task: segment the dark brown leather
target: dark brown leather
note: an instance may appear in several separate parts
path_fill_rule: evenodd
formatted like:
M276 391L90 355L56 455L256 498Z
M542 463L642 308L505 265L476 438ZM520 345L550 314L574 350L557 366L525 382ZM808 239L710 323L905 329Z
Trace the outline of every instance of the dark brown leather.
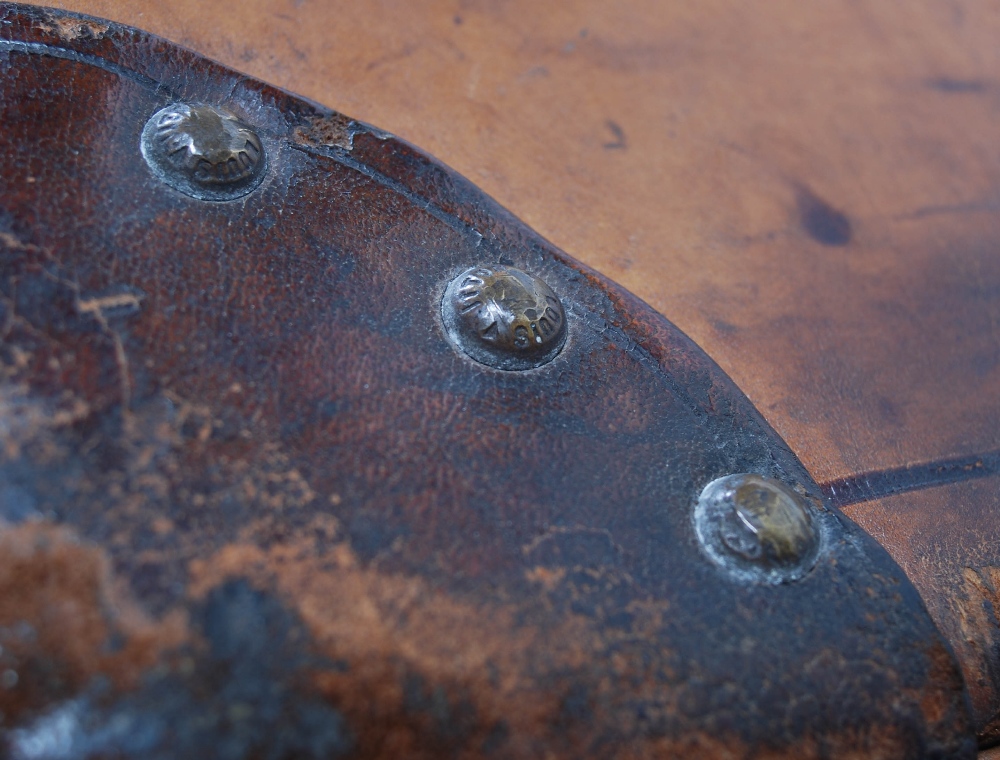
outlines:
M1000 452L1000 353L997 340L1000 264L996 208L1000 171L995 146L1000 16L994 3L977 1L872 0L821 4L774 0L763 6L735 0L568 0L558 3L382 0L376 9L365 3L291 0L60 0L56 5L141 26L258 77L388 129L441 158L563 249L634 292L689 334L735 380L828 492L876 502L851 506L852 513L903 565L961 658L984 736L1000 710L1000 628L986 623L970 638L967 621L982 619L982 595L965 591L968 573L986 578L1000 566L997 462ZM902 493L933 483L941 469L987 477L954 512L947 488L911 498ZM951 528L914 534L911 526L943 523ZM892 515L876 499L895 492Z
M972 757L975 742L960 671L910 583L879 546L823 500L821 489L728 378L678 330L635 298L553 248L452 172L397 140L131 29L0 4L1 154L4 478L0 597L4 729L9 751L27 757L59 728L77 755L260 757ZM757 472L782 480L808 500L824 537L817 565L800 581L778 585L746 583L713 566L697 544L691 513L703 485L733 472ZM457 272L482 263L516 266L545 279L567 306L569 337L561 355L540 369L515 374L487 369L454 350L440 325L440 294ZM218 203L193 199L158 181L139 155L140 133L154 111L177 101L219 105L259 130L271 167L261 186L241 200Z
M764 7L735 0L565 0L561 3L381 0L378 9L348 1L254 0L62 0L54 5L139 26L235 68L392 132L442 160L561 248L635 293L696 340L744 390L820 481L1000 449L1000 366L996 361L996 189L1000 184L1000 165L993 152L1000 15L993 3L974 0L874 0L821 4L774 0Z

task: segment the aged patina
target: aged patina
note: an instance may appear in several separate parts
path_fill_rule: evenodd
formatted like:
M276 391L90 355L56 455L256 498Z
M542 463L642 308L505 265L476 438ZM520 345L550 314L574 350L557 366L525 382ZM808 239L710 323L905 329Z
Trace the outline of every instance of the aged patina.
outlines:
M135 30L95 20L0 3L0 325L0 416L6 432L0 470L0 670L17 676L0 694L0 739L14 758L44 757L56 728L74 757L187 758L210 746L213 758L747 758L971 758L976 750L968 701L957 664L910 583L881 547L841 514L734 384L680 331L637 299L554 248L461 178L401 141ZM735 472L766 476L810 500L811 519L825 531L813 567L794 583L746 583L719 573L699 544L691 512L704 485ZM456 351L441 320L443 292L459 272L496 265L531 273L559 295L569 338L551 361L529 371L497 372ZM236 203L211 203L176 191L151 174L137 147L150 114L179 102L210 104L253 127L269 159L261 184Z
M442 319L448 336L456 346L476 361L502 370L522 370L536 368L552 360L562 348L567 334L565 312L557 296L547 284L537 277L516 268L500 266L477 266L460 273L449 285L442 300Z
M711 560L740 579L779 583L800 579L815 564L827 526L821 526L812 516L813 509L804 497L776 480L752 474L737 474L718 479L707 485L700 496L694 511L695 526L700 542Z
M159 110L148 121L141 138L141 152L154 174L169 185L195 198L219 201L236 199L252 191L263 178L266 167L266 158L261 141L252 128L238 119L213 106L176 103Z

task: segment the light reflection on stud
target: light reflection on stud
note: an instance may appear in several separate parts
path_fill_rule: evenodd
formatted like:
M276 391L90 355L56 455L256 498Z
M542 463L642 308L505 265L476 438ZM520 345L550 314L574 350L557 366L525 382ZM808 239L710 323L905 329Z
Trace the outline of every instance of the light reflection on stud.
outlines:
M797 580L805 575L815 563L820 545L820 534L807 501L792 489L773 479L753 474L738 474L717 479L705 486L695 508L694 521L700 543L713 562L743 580L779 583Z
M217 201L232 200L248 194L259 184L265 174L267 162L263 145L259 137L251 127L238 119L212 106L177 103L163 108L150 118L142 133L141 152L154 174L165 183L197 199Z
M522 370L536 368L552 360L563 347L567 332L565 312L559 299L547 284L540 279L519 269L503 266L482 266L469 269L459 275L447 287L442 303L442 316L447 333L452 342L470 357L481 363L501 370Z

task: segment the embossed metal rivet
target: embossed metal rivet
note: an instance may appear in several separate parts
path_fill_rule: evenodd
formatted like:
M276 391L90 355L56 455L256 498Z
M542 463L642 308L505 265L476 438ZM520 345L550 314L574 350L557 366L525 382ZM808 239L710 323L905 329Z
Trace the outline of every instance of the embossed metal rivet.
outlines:
M820 534L807 501L792 489L773 479L753 474L738 474L717 479L705 486L695 508L694 523L702 546L712 561L743 580L779 583L800 579L815 564L820 544Z
M565 312L559 299L547 284L540 279L519 269L503 266L480 266L467 270L454 279L447 288L442 302L442 317L449 338L467 355L479 362L501 370L524 370L538 367L550 361L558 354L565 342L567 330Z
M141 146L142 155L156 176L170 186L200 200L224 201L239 198L251 192L263 178L267 164L264 148L259 137L251 127L238 119L212 106L181 104L169 105L155 113L148 121L142 133Z

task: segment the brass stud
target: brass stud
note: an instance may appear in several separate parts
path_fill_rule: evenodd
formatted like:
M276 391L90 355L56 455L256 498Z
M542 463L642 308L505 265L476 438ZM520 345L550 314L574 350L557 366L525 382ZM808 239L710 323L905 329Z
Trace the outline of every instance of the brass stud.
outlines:
M702 546L713 561L742 579L778 583L800 579L815 563L820 545L820 534L807 501L795 491L776 480L753 474L739 474L716 479L704 488L695 509L695 527Z
M566 316L560 300L548 285L537 277L515 268L506 266L479 266L467 270L456 277L447 287L442 303L442 317L449 339L466 354L478 362L502 370L524 370L539 367L552 360L562 349L567 335Z
M232 200L250 193L261 181L265 173L267 163L263 145L258 135L249 125L213 106L177 103L163 108L149 119L142 133L141 152L154 174L166 184L197 199L217 201Z

